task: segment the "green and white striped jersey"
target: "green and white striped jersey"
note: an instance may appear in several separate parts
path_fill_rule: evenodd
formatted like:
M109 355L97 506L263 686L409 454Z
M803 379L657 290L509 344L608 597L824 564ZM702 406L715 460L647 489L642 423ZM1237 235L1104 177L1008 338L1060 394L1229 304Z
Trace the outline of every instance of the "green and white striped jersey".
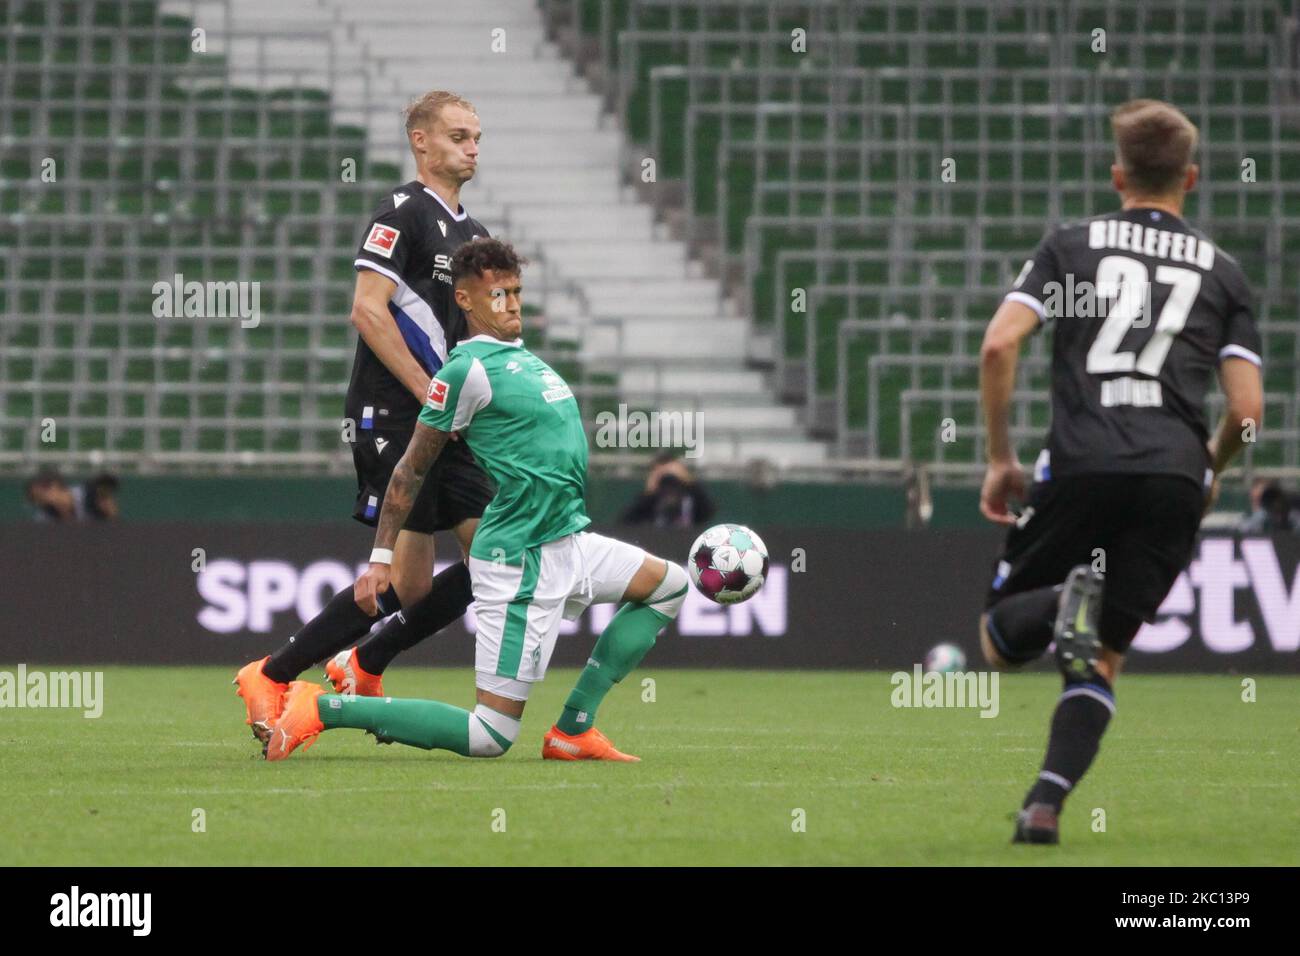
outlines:
M485 512L472 543L471 556L484 560L520 564L524 550L580 531L590 524L584 501L589 448L578 405L567 383L544 362L523 347L522 340L504 341L480 334L459 343L433 378L419 422L445 432L460 432L478 461L497 483L498 493Z

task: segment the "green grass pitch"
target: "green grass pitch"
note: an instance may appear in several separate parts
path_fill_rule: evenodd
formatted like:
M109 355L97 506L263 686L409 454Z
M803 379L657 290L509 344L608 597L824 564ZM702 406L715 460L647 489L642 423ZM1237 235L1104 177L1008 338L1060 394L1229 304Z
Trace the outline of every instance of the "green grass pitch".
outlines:
M651 665L618 687L601 710L601 726L620 747L644 758L636 765L542 762L539 747L576 674L554 670L530 701L519 742L500 760L474 760L397 746L379 747L358 731L332 731L281 765L259 760L227 668L107 668L103 717L90 720L71 710L0 710L0 864L437 865L560 864L1220 865L1300 863L1300 677L1260 677L1255 703L1242 701L1242 677L1124 675L1118 686L1119 709L1095 766L1067 804L1060 847L1012 847L1011 816L1038 767L1059 682L1050 674L1003 676L999 716L982 720L974 710L895 710L887 672L656 671ZM473 697L469 669L410 669L398 664L386 679L389 693L468 703ZM1105 810L1105 832L1093 831L1094 808ZM654 702L643 701L642 679L654 679ZM194 832L195 810L203 810L205 832ZM796 833L797 810L804 810L805 831Z

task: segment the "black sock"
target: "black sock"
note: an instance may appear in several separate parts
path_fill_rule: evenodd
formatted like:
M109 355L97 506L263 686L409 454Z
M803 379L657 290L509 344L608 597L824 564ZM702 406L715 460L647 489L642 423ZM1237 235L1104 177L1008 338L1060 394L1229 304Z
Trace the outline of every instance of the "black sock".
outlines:
M987 614L986 627L993 645L1008 663L1017 664L1033 660L1043 653L1052 640L1061 586L1051 586L1011 595L998 602Z
M1025 798L1024 807L1035 801L1051 804L1059 813L1066 796L1085 774L1098 752L1101 739L1115 709L1113 692L1108 682L1100 675L1086 682L1067 682L1053 716L1047 751L1038 780Z
M373 617L366 614L355 604L353 587L349 586L336 594L319 614L300 629L289 641L274 652L262 670L265 675L278 682L288 682L296 679L307 668L355 642L367 632L377 619L401 606L393 589L381 596L381 614Z
M374 675L380 675L397 655L461 617L473 599L469 570L464 562L458 562L434 577L430 593L412 606L402 611L382 628L365 639L357 648L357 662L363 670Z

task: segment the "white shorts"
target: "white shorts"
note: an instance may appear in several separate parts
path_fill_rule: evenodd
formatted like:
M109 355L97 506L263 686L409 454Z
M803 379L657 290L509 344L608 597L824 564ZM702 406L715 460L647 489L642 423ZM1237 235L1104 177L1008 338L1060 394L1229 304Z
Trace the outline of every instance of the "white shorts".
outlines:
M561 619L574 620L592 603L619 602L647 555L642 548L594 533L581 532L526 550L522 566L513 566L470 557L469 562L477 623L475 668L478 688L512 699L526 701L530 684L543 679L557 639Z

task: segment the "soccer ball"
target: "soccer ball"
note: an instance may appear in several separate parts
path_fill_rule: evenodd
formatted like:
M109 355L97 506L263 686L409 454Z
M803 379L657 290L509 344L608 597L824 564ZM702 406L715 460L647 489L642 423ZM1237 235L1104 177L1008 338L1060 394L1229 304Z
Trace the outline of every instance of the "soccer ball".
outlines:
M769 559L766 547L758 535L744 526L733 524L720 524L707 529L695 541L690 550L688 568L695 587L707 598L719 604L735 604L749 599L762 587L769 567Z
M965 655L961 648L954 644L947 643L938 645L930 650L925 657L924 668L925 672L935 672L944 673L964 671L967 663Z

